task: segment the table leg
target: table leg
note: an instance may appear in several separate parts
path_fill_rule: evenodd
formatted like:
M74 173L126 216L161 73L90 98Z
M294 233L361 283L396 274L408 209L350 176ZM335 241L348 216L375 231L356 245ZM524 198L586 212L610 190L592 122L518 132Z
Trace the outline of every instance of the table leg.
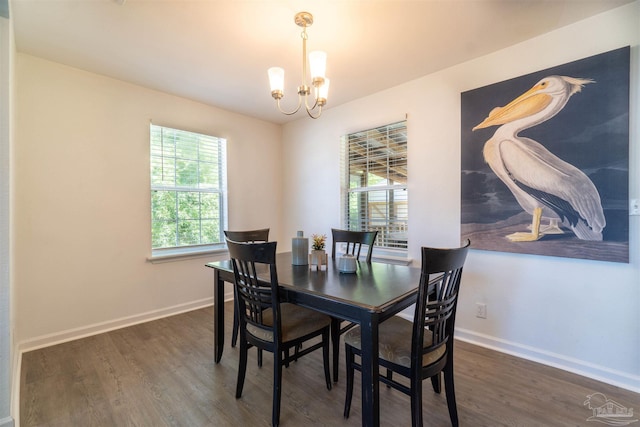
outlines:
M333 355L333 381L337 383L338 382L339 362L339 355L340 335L340 331L341 323L340 319L336 318L332 318L331 325L331 335Z
M219 363L221 359L224 347L224 281L220 278L218 269L214 269L214 357L215 363Z
M362 425L366 427L379 427L380 423L379 416L379 355L378 350L379 346L378 339L378 316L374 313L368 313L370 316L362 320L361 325L361 340L362 392Z

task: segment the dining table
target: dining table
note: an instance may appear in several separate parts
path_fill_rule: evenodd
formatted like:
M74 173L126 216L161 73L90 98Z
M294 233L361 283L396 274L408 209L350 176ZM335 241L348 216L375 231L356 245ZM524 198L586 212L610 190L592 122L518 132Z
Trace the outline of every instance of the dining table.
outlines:
M360 326L361 335L362 397L362 425L376 427L380 424L378 331L380 323L415 303L420 279L421 269L414 267L376 262L367 263L358 261L356 273L343 273L339 271L338 260L328 257L327 264L321 268L307 265L293 265L291 251L277 254L276 267L281 298L289 302L322 312L328 315L356 323ZM235 282L231 260L223 260L205 264L214 272L214 361L220 363L224 348L224 282ZM339 334L331 332L334 349L339 345ZM266 267L264 273L265 284L270 282ZM334 379L337 366L334 358Z

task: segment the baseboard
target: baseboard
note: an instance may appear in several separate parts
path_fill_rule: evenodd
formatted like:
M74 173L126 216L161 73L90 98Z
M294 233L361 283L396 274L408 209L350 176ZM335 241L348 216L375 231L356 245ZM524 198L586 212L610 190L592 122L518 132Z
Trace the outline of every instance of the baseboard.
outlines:
M1 419L0 420L0 427L14 427L14 422L13 418L9 417Z
M536 348L516 343L464 329L456 328L455 338L459 340L532 361L560 369L635 392L640 394L640 377L605 367Z
M18 346L18 352L22 353L70 341L146 322L202 308L213 305L213 297L200 300L125 317L95 324L67 330L46 335L20 342Z
M12 395L11 398L11 407L10 412L15 422L15 427L20 427L20 398L21 376L21 370L22 354L17 347L14 352L13 359L12 385L11 390ZM4 425L0 423L0 427L4 427ZM8 424L8 426L12 426L12 424Z

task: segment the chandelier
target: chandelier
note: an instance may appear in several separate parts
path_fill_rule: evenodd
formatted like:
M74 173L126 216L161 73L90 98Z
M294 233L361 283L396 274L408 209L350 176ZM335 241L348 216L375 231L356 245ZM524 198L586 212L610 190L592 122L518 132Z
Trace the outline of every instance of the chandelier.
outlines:
M302 83L298 88L298 104L294 111L289 112L285 111L281 108L280 101L284 96L284 68L276 67L269 68L268 72L272 96L276 101L278 110L284 114L289 115L295 114L301 107L303 103L308 114L311 118L316 119L322 114L322 108L326 103L329 84L329 79L325 77L326 63L326 53L321 51L314 51L309 53L309 65L311 77L311 87L307 85L307 67L306 48L307 34L306 29L313 24L313 17L311 13L305 12L300 12L295 15L295 23L304 29L301 34L302 42Z

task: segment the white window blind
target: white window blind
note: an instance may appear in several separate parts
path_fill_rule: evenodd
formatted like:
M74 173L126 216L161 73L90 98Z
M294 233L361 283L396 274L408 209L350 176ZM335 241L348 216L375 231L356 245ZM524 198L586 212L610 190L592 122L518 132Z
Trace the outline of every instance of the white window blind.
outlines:
M153 125L150 126L151 170L152 247L154 251L170 248L188 248L200 245L224 245L223 231L226 224L226 139L180 130Z
M343 169L345 173L343 188L343 226L349 230L362 231L379 231L375 246L407 252L408 201L407 186L407 140L406 121L387 125L346 135L342 139L344 150Z

